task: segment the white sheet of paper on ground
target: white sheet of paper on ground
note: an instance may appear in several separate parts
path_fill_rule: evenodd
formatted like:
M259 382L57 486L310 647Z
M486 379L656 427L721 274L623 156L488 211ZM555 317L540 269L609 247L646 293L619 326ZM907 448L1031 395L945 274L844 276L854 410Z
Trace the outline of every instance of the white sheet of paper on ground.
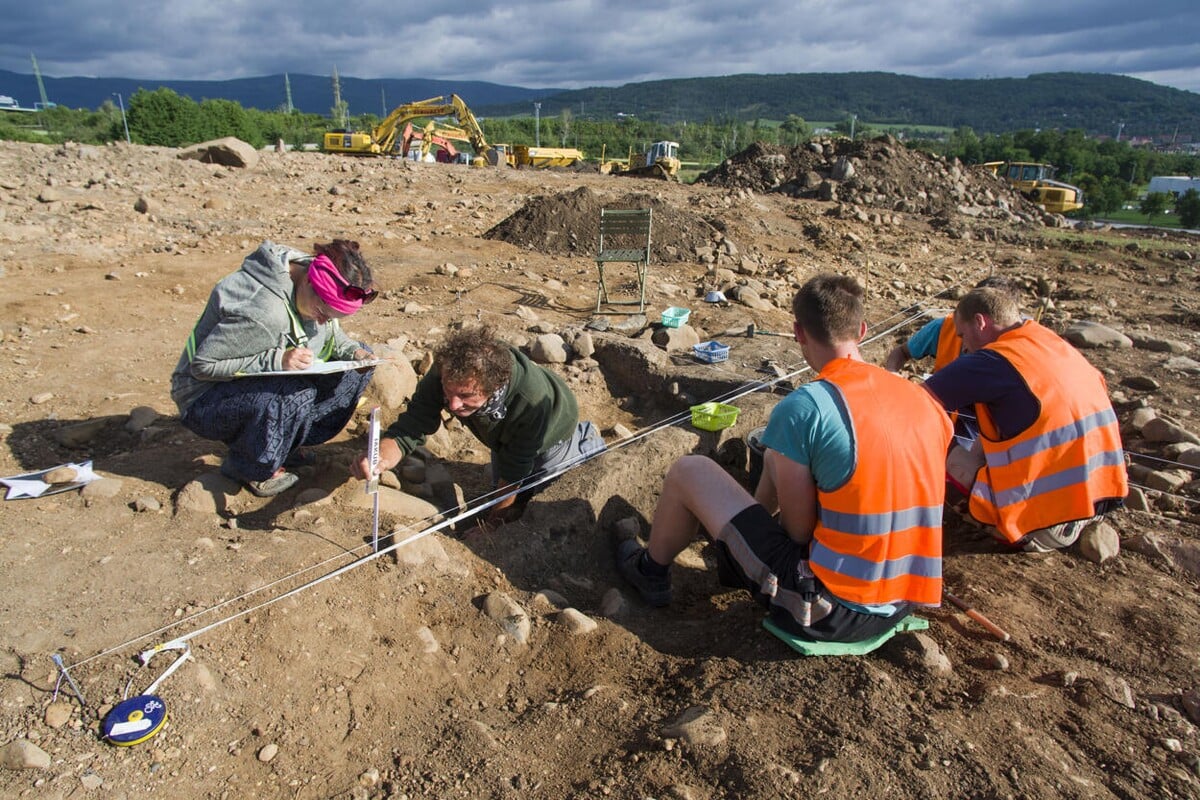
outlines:
M100 478L93 471L91 460L79 463L70 463L33 472L0 479L0 484L9 487L5 499L34 498L77 489ZM70 483L50 484L41 479L52 471L61 467L67 467L76 471L76 479Z
M293 377L309 375L319 375L336 373L375 366L384 363L385 359L366 359L364 360L330 361L317 361L309 367L301 370L282 370L251 373L239 373L238 377L286 376Z

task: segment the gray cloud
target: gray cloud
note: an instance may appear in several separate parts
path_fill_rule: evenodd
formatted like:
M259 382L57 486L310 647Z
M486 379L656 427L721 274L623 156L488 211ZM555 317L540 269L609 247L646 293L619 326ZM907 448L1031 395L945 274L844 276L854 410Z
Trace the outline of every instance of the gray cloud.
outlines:
M1200 93L1200 18L1193 0L1161 0L1131 4L1126 0L994 0L986 4L947 0L900 2L884 0L796 0L664 2L573 0L415 4L366 0L336 4L306 0L174 0L170 3L114 0L99 19L94 2L59 0L12 6L0 24L0 68L29 73L31 51L45 74L141 78L222 79L288 72L323 74L336 67L343 76L480 80L531 87L584 87L660 79L747 73L882 71L929 77L1021 76L1046 71L1116 72Z

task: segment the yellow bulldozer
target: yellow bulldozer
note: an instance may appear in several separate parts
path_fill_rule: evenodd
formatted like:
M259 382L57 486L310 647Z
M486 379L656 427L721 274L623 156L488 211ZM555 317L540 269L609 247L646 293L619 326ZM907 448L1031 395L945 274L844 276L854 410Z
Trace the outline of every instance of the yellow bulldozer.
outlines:
M1029 199L1043 208L1048 212L1062 214L1083 208L1084 203L1082 189L1054 179L1055 167L1048 164L1031 162L1011 162L997 161L984 163L982 166L996 176L1005 180Z
M625 161L617 160L607 160L602 153L600 167L600 173L640 177L652 177L667 180L678 180L681 162L678 156L679 143L671 141L662 141L651 144L645 152L634 154L631 147L629 156Z
M491 149L475 116L459 96L454 93L448 97L440 96L398 106L372 130L355 132L341 130L327 132L324 136L324 150L328 152L359 156L375 156L406 155L397 151L398 137L405 124L415 119L453 116L459 127L466 135L475 153L472 164L484 165L490 162L488 156Z

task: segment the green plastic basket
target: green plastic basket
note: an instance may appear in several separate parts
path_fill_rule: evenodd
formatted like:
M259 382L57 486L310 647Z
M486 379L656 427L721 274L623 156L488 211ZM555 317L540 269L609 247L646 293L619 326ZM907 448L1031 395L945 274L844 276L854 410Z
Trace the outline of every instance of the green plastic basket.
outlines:
M697 428L708 431L716 431L731 427L736 423L739 412L738 407L715 402L710 402L690 407L692 425Z
M662 326L670 328L677 328L686 323L690 315L690 309L679 307L669 307L663 311L661 316Z

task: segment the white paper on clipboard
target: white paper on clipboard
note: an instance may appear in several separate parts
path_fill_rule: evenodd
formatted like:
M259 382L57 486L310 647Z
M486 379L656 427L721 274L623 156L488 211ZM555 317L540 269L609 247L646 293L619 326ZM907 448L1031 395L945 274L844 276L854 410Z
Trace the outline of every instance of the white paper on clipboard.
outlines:
M332 374L371 367L384 363L386 359L372 358L363 360L316 361L307 368L292 370L273 370L250 373L239 373L234 377L245 378L275 376L298 377Z
M380 440L379 407L374 407L370 414L368 432L368 458L372 477L366 482L366 494L378 494L380 483L379 476L377 472L380 458Z

